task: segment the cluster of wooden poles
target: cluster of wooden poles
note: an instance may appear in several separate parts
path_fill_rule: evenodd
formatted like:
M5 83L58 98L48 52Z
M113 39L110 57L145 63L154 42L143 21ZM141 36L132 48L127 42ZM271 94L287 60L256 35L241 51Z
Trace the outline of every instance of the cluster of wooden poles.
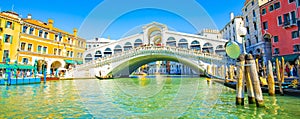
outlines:
M237 68L236 73L236 82L237 80L236 87L236 105L244 105L244 99L245 85L246 83L246 87L248 96L248 103L251 104L256 104L257 107L264 107L263 95L262 93L260 79L258 73L259 66L258 65L258 61L254 59L252 55L250 54L241 54L237 60L236 67ZM234 79L234 70L235 66L231 65L228 68L228 76L223 65L221 67L217 68L217 67L213 65L213 66L208 65L207 68L207 73L216 76L224 77L228 77L228 79ZM270 96L274 96L275 94L275 83L273 74L273 70L271 61L268 61L267 67L267 78L268 92ZM284 81L284 70L285 66L284 59L283 57L281 62L276 59L276 71L280 93L283 95L282 84ZM224 72L225 70L226 74ZM225 81L228 82L228 80ZM265 70L264 73L265 75Z
M253 105L256 101L256 106L259 107L264 107L264 104L262 91L257 69L259 68L258 65L257 61L254 60L252 54L247 54L245 55L241 54L237 61L237 73L236 94L236 105L244 105L244 84L246 83L247 92L248 96L248 103ZM268 61L267 69L268 91L268 92L270 96L274 96L275 94L275 83L273 74L273 70L271 61ZM284 81L284 76L283 72L280 72L280 68L284 72L284 60L282 57L282 61L281 66L277 58L276 61L276 66L277 76L279 87L280 93L283 94L282 85Z

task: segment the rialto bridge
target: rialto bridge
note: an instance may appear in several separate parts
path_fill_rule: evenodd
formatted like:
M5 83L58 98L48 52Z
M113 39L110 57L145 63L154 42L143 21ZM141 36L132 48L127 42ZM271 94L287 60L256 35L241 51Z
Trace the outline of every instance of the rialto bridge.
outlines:
M84 64L79 66L75 69L74 76L83 76L83 75L91 77L95 75L100 75L104 76L109 74L113 74L115 76L121 76L128 75L141 66L151 62L160 61L169 61L178 62L187 66L191 68L194 73L204 73L207 66L212 64L217 65L220 67L227 59L222 56L226 53L225 52L224 44L228 41L227 40L221 39L219 34L212 32L208 32L200 35L183 33L169 30L167 26L159 23L153 22L143 27L141 32L118 40L114 42L103 45L99 47L94 48L87 50L84 54Z

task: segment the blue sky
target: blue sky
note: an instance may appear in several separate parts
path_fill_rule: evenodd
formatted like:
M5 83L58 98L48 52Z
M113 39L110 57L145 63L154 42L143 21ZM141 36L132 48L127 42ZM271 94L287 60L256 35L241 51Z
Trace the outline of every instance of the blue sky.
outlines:
M177 31L189 33L198 33L198 29L184 17L192 17L203 24L197 24L205 28L210 27L214 29L221 29L229 20L229 16L230 12L234 12L236 14L241 15L241 9L244 3L244 0L223 0L219 1L207 0L196 0L196 1L210 17L216 25L206 26L207 22L203 20L201 12L204 12L187 7L181 7L187 4L182 4L180 0L179 1L173 0L172 2L164 1L158 6L172 6L176 8L181 8L176 12L187 11L184 13L191 13L184 16L167 10L163 10L158 7L138 9L133 11L125 12L125 14L121 14L115 19L110 19L110 23L108 27L105 27L102 32L91 29L85 29L82 27L87 19L92 19L93 23L96 22L99 24L104 23L116 10L122 10L125 6L129 6L134 3L129 0L126 2L121 1L117 3L116 2L105 6L107 10L98 13L106 13L97 16L99 17L91 17L94 11L95 14L97 6L103 8L103 3L113 1L111 0L107 0L103 1L99 0L45 0L42 2L39 0L1 0L0 7L1 11L12 10L18 13L24 17L26 17L28 13L32 14L33 19L37 19L46 22L50 18L55 20L54 26L68 32L72 32L74 28L83 28L79 33L81 37L88 39L95 37L107 37L109 36L113 39L117 39L127 34L128 36L128 31L136 31L139 26L155 21L165 24ZM138 5L149 4L150 0L140 0Z

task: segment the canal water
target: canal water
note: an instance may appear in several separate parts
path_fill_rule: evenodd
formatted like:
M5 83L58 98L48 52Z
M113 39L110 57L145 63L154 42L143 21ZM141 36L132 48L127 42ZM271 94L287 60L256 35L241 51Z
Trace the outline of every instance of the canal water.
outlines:
M245 106L235 106L235 91L220 84L208 81L204 78L172 77L157 76L155 77L126 78L109 80L99 80L95 79L85 80L71 80L51 81L39 84L11 86L0 86L0 118L90 118L300 118L300 98L285 96L281 96L271 97L264 93L265 108L258 108L253 105L245 104Z

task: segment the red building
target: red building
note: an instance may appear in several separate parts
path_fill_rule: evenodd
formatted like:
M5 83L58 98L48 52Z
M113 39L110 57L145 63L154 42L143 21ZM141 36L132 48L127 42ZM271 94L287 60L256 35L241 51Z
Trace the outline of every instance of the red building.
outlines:
M270 1L261 6L260 5L261 19L261 23L262 33L265 41L271 41L272 47L272 55L273 59L277 58L278 57L285 57L286 61L294 61L300 53L300 43L299 32L298 28L297 23L299 16L299 10L300 10L297 5L297 4L300 0L270 0Z

